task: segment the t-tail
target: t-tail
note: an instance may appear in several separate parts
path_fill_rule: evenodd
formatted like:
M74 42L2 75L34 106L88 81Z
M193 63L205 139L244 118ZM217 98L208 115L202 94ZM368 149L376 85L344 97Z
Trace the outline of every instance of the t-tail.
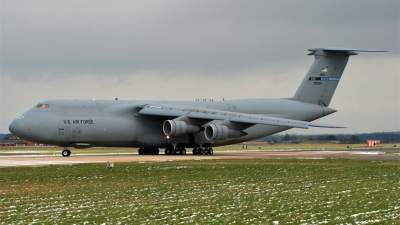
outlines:
M308 55L315 55L315 60L303 81L292 99L304 102L316 104L327 107L329 105L333 95L348 61L350 55L357 55L357 52L386 52L382 50L357 49L345 48L334 48L330 47L328 48L313 48L308 50L312 52Z

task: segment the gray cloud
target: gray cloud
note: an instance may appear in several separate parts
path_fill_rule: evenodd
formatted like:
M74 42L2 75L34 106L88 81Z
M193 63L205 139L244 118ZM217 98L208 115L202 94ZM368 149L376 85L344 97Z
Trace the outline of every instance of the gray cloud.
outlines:
M8 124L16 116L38 101L47 98L81 98L162 99L228 98L265 97L288 97L293 95L314 58L306 56L308 48L330 46L387 49L390 53L364 54L350 58L349 66L333 100L342 117L333 114L331 118L352 124L353 112L349 109L355 100L351 98L343 100L343 93L356 96L359 105L368 105L370 91L354 87L360 79L375 81L374 88L384 90L376 93L378 99L385 99L385 90L392 94L399 90L399 0L375 2L371 0L339 1L136 1L30 1L6 0L1 2L1 132L7 132ZM380 101L380 116L375 109L369 109L364 116L370 120L377 117L388 118L397 118L397 122L390 126L389 130L399 129L399 94L396 95L397 107L386 107ZM349 70L356 74L350 89L340 89L350 78ZM362 126L357 131L375 129L372 124L368 127ZM171 92L169 86L180 85L181 89ZM368 63L383 70L372 72ZM385 83L375 82L381 76L388 78ZM353 64L365 69L352 69ZM326 119L330 123L337 123Z
M280 1L120 1L116 2L106 1L4 1L2 8L2 73L15 77L50 75L56 77L63 74L78 75L83 72L96 74L117 75L140 71L193 70L209 74L247 69L272 63L292 60L304 53L305 48L329 44L344 46L391 48L398 44L399 30L399 5L398 1L388 1L384 4L373 1L337 1L329 3L316 1L289 2ZM398 55L398 48L390 50Z

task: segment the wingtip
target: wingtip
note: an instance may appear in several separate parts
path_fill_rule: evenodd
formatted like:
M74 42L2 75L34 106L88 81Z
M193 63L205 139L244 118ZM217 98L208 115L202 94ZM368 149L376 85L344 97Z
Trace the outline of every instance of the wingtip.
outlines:
M333 127L336 128L347 128L349 127L338 126Z

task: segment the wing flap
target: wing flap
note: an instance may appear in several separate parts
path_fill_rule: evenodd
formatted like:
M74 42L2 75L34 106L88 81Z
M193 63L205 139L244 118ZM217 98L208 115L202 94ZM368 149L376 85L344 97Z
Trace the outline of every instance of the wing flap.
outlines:
M246 118L237 117L233 117L229 119L231 122L242 123L261 124L265 125L280 126L290 127L295 128L308 129L308 125L304 124L296 123L292 123L285 121L284 123L283 121L281 122L269 120L265 120Z

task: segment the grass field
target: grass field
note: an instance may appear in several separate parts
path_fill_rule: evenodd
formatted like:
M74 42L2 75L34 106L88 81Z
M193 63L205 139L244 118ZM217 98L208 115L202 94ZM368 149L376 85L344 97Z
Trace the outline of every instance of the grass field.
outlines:
M255 159L253 160L199 160L150 163L117 164L109 171L104 164L85 164L65 166L6 168L0 169L0 224L125 224L288 224L400 224L400 161L376 161L333 159Z

